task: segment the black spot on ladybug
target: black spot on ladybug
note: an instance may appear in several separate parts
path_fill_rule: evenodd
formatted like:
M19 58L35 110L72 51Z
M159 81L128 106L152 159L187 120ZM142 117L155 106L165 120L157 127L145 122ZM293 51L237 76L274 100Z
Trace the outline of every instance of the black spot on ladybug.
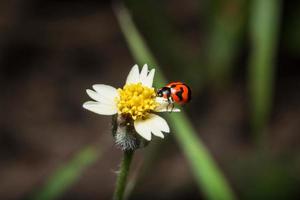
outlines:
M173 88L176 87L176 84L173 84L169 87Z
M181 102L183 100L183 96L182 95L184 91L182 87L180 87L180 91L176 92L176 97L177 95Z

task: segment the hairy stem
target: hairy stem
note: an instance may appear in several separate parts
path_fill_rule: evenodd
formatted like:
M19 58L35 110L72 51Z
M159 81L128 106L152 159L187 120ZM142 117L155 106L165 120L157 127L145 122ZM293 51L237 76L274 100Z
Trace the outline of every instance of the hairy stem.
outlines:
M127 179L128 174L134 151L132 150L126 150L125 152L124 150L123 158L120 167L119 173L117 179L115 190L113 198L115 200L122 200L124 195L123 195L125 190Z

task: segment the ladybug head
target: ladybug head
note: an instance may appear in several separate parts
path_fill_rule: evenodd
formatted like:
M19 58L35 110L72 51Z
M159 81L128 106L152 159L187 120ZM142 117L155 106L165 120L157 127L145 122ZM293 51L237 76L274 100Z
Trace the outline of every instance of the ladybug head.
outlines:
M159 97L163 97L163 93L162 89L159 89L157 92L157 96Z
M168 99L170 97L171 93L170 88L166 87L164 87L162 88L157 91L157 95L158 97L162 97L166 99Z

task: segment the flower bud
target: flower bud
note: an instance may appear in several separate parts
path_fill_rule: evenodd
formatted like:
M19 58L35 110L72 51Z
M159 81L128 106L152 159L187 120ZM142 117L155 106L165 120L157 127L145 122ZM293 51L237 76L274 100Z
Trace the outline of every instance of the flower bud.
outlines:
M127 117L120 115L114 115L112 118L112 130L113 136L115 140L115 144L119 147L124 151L130 150L134 150L147 146L149 142L144 139L136 132L133 124L133 120L129 117Z

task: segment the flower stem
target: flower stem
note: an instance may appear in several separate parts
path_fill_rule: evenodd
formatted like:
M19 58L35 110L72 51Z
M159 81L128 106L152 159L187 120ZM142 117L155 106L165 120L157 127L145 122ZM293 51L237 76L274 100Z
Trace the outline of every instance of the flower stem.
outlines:
M133 155L134 151L132 150L125 150L124 152L122 161L120 167L119 173L117 179L115 190L113 198L115 200L122 200L126 185L127 175L128 177L129 170Z

